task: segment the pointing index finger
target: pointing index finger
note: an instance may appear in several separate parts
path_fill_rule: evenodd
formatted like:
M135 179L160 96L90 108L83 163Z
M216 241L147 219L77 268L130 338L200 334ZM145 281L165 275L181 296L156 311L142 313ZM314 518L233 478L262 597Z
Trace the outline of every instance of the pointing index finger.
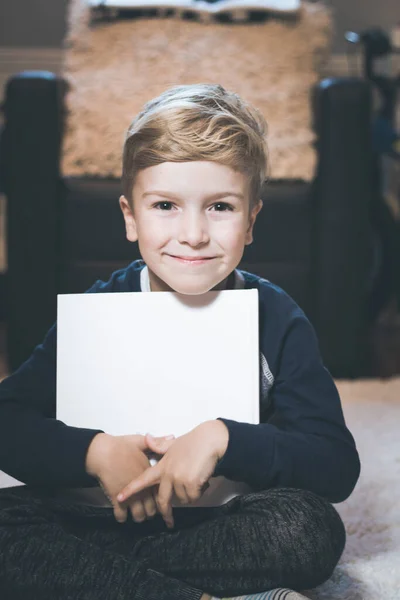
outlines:
M153 466L155 467L150 467L145 471L138 477L131 482L118 494L117 499L120 502L122 502L141 491L158 483L160 479L160 474L159 470L158 465Z

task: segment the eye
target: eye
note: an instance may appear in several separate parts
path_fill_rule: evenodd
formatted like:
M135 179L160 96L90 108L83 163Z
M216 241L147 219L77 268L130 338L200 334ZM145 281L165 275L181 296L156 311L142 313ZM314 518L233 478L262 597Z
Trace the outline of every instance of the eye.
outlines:
M161 201L154 204L154 208L166 212L164 211L169 211L172 206L172 203L168 201ZM214 203L213 207L221 207L221 209L220 210L216 210L216 212L221 212L232 211L234 210L232 206L226 203L222 202L219 202L215 204Z
M226 203L222 202L217 202L219 203L214 204L214 207L219 206L223 207L223 210L219 210L216 212L225 212L226 210L231 211L233 211L233 207L230 205Z
M162 205L170 207L172 206L172 203L168 201L160 201L154 205L154 208L157 208L161 206ZM162 208L159 209L164 211L164 209L160 209ZM166 210L168 210L167 208Z

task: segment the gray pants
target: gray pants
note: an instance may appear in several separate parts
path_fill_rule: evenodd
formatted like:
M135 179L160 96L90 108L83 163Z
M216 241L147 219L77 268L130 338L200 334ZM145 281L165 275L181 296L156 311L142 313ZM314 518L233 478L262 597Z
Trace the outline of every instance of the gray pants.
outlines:
M175 529L168 530L159 515L142 523L131 521L121 524L116 522L111 509L63 502L54 499L51 494L23 487L0 490L0 597L10 600L198 600L204 591L220 597L260 592L279 587L287 587L299 591L312 588L329 578L341 555L345 544L345 530L337 511L326 501L307 491L283 488L238 496L223 506L214 508L174 508Z

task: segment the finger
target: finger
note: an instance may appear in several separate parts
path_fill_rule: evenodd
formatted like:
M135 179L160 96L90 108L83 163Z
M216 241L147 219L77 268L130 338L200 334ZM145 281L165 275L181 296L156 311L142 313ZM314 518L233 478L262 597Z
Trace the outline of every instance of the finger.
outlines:
M162 455L165 454L174 442L175 438L170 436L163 438L155 438L149 434L146 434L145 438L147 446L153 453Z
M153 435L149 433L145 435L147 435L151 437L158 442L162 443L162 442L171 440L175 439L175 436L172 434L165 436L151 436Z
M185 488L189 499L189 503L192 503L198 500L210 486L210 484L206 481L201 487L193 485Z
M210 487L210 483L209 482L205 482L201 488L201 494L205 494L203 493Z
M135 440L135 444L138 450L145 452L147 448L147 444L145 436L140 434L134 434Z
M150 434L143 435L141 434L134 434L135 440L136 445L138 449L144 452L148 449L148 444L146 440L146 435L148 435L159 444L162 446L165 442L175 439L175 436L172 434L165 436L154 437Z
M113 506L114 518L115 516L116 521L120 523L124 523L127 519L127 508L121 506L117 503L116 502Z
M133 519L137 522L141 522L145 520L146 518L146 511L142 500L138 499L133 501L132 501L130 505L130 511Z
M182 485L184 484L176 483L175 482L174 487L175 494L180 503L184 505L189 504L190 500L186 492L186 488Z
M139 477L135 479L131 482L118 494L117 499L120 502L124 502L133 495L145 489L158 483L160 479L161 473L160 462L158 464L145 470Z
M157 512L157 507L156 502L153 491L150 491L150 492L145 498L143 501L144 508L146 515L147 518L151 518L155 516Z
M158 509L162 516L168 528L172 528L174 526L174 522L172 512L172 507L171 502L174 489L171 479L170 481L166 476L161 480L160 484L157 497L157 505Z

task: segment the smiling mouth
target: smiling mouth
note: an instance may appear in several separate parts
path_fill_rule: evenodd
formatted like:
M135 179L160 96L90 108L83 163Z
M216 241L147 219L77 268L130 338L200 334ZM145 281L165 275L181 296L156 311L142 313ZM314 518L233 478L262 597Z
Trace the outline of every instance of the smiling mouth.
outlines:
M171 257L175 259L175 260L179 260L180 262L190 264L190 263L197 264L201 264L214 259L214 257L210 257L188 258L171 255L168 255Z

